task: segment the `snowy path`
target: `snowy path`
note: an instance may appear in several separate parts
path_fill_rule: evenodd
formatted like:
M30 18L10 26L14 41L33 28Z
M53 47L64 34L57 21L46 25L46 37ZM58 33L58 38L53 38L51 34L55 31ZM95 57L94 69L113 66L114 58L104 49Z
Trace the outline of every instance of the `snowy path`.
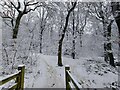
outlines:
M31 83L32 81L33 83L25 86L28 87L32 86L32 88L64 88L64 84L62 83L64 83L63 79L65 79L61 77L61 74L58 74L57 70L56 70L55 66L48 64L47 59L49 59L44 56L39 55L38 57L37 55L37 64L36 68L33 69L35 74L33 74L35 75L31 77L32 79ZM27 81L28 83L31 81Z
M48 86L44 84L48 81L46 80L47 74L46 75L47 70L46 65L45 66L44 60L39 60L39 57L37 57L37 66L35 70L37 72L36 75L35 77L34 75L34 81L32 87L34 88L38 87L36 88L43 88ZM44 82L44 83L43 84L43 82Z

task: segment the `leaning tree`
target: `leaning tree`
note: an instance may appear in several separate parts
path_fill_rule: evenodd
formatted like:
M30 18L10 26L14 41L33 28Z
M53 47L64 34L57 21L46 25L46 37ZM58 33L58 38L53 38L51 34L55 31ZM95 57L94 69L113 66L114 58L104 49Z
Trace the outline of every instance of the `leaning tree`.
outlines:
M70 13L73 11L77 3L78 2L74 2L72 5L72 7L68 10L68 14L67 14L65 23L64 28L62 31L62 33L61 37L59 41L58 50L58 66L63 66L62 63L62 46L65 35L65 31L66 32L69 20Z

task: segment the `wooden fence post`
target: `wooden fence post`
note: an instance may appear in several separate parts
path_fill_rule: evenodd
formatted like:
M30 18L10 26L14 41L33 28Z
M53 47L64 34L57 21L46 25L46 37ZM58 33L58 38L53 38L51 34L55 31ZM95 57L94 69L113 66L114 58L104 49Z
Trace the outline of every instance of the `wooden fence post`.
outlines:
M67 72L67 69L69 72L70 68L69 65L66 65L65 68L65 76L66 86L66 90L70 90L69 81L70 83L70 78Z
M20 76L19 81L20 79L19 83L19 86L20 90L24 90L24 79L25 67L24 65L19 65L18 68L18 70L21 70Z
M21 76L17 77L15 82L17 83L17 87L14 89L16 90L20 89L20 77ZM22 72L19 72L19 76L21 73Z

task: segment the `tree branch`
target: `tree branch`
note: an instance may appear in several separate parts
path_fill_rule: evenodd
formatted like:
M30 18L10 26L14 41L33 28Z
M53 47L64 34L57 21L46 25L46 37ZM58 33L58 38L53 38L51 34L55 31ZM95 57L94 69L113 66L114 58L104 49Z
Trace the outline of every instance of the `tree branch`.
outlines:
M40 5L36 6L34 9L30 9L24 12L26 14L29 12L37 10L35 9L41 6L42 5Z
M24 5L26 6L30 6L38 4L40 2L36 2L34 3L28 3Z
M20 2L18 2L18 7L14 6L16 5L12 3L14 2L10 2L13 6L18 12L22 12L18 9L20 9Z

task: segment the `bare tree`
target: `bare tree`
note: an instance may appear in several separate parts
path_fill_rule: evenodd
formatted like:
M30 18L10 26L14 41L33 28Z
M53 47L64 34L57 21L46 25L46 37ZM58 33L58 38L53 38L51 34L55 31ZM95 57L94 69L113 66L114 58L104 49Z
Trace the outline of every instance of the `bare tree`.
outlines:
M29 30L30 36L29 35L30 39L29 49L27 50L31 50L32 48L34 36L34 32L38 23L37 21L37 24L34 20L34 22L31 21L36 19L34 18L36 17L33 12L28 14L27 15L27 19L24 20L27 22L23 24L28 27L26 28Z
M39 31L39 35L40 45L39 44L40 47L39 52L42 53L42 43L43 37L43 33L45 29L46 24L48 15L48 13L46 9L47 8L42 7L38 9L40 10L38 11L39 13L39 17L38 15L39 21L39 27L40 27Z
M72 7L72 9L71 7L69 11L68 9L68 14L67 14L64 28L62 31L62 35L59 41L58 50L58 66L63 66L62 63L62 56L61 58L62 54L62 46L63 40L65 36L65 34L68 24L70 14L74 9L77 3L75 1Z
M78 2L77 9L75 12L73 9L72 20L72 27L73 25L72 30L73 30L72 33L73 38L72 43L72 58L75 59L76 55L75 49L76 43L76 38L79 37L80 39L80 47L82 47L82 37L84 30L85 27L87 23L88 14L88 10L86 10L82 7L85 7L85 3L82 3ZM82 15L85 14L84 16ZM81 5L81 9L80 7ZM84 10L84 14L83 12Z
M82 36L84 33L84 29L87 23L88 15L89 15L88 10L89 9L85 10L87 7L86 8L86 3L80 2L79 1L76 7L76 10L73 10L72 17L72 38L73 36L72 41L72 51L71 55L74 60L76 57L76 53L77 55L76 50L76 42L77 44L76 39L79 38L80 47L82 47L82 41L83 43Z
M76 39L75 34L75 14L74 16L75 13L73 9L72 20L73 18L72 23L73 27L72 28L73 31L72 32L73 37L72 44L72 58L75 59L75 42L76 44L75 39Z
M82 36L84 34L84 29L87 23L87 19L89 14L88 12L88 10L85 10L85 6L87 8L86 5L87 5L87 3L78 3L78 13L77 13L77 25L76 25L76 29L80 39L80 47L82 47L82 43L84 42L82 41ZM84 15L80 15L84 13ZM83 9L82 7L84 7ZM80 6L81 6L81 9ZM82 12L81 12L82 9ZM88 7L90 7L88 6ZM85 11L83 12L83 11ZM80 13L82 13L80 14Z
M11 20L11 22L13 29L13 33L12 38L15 39L16 39L18 34L20 22L22 17L26 14L32 11L35 11L36 8L42 6L38 4L40 3L38 2L37 2L30 0L31 1L24 0L24 2L23 3L25 4L23 4L24 6L20 5L22 4L19 0L17 0L17 5L15 2L8 0L7 1L3 1L3 4L1 4L4 10L2 11L4 12L0 12L0 13L3 18L7 18ZM33 8L29 7L31 6L35 8ZM18 16L15 15L16 13L17 15ZM22 9L23 7L23 11ZM17 14L16 12L17 10Z
M113 22L114 21L110 18L112 14L111 13L110 3L107 3L107 5L104 4L104 2L101 2L97 3L92 3L92 5L94 9L95 10L90 10L91 15L95 16L97 20L99 20L101 23L102 21L104 33L103 37L104 35L104 59L107 63L109 60L110 65L115 66L114 63L114 58L112 50L111 35L111 26Z

